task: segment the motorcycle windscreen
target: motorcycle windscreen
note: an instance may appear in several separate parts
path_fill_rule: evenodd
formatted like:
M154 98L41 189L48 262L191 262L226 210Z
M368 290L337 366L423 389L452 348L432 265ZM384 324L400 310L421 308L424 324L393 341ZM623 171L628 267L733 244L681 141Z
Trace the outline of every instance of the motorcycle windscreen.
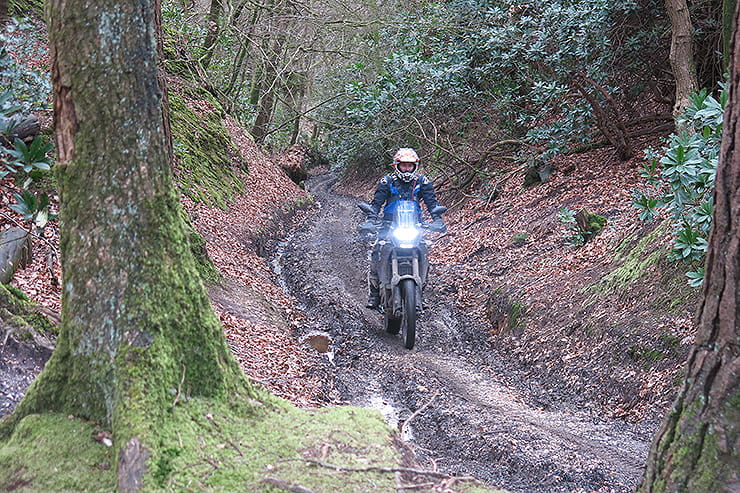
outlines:
M394 245L400 248L413 248L418 245L421 239L421 231L418 226L420 215L420 206L414 201L404 200L399 202L396 208L391 233Z
M396 208L394 218L394 227L403 229L410 228L416 228L421 216L421 209L418 203L412 200L400 200Z

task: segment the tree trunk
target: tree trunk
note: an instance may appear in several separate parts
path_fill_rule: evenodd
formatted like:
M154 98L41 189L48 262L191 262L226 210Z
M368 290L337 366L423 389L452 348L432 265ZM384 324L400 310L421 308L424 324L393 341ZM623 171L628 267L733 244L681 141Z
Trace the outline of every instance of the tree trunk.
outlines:
M41 126L38 118L34 115L22 115L18 114L7 118L0 115L0 128L10 128L6 135L0 134L0 144L12 148L14 144L14 139L17 138L27 142L33 141L33 138L39 134L41 130Z
M723 64L723 68L725 71L729 71L730 51L730 46L733 27L733 16L737 1L738 0L723 0L722 5L722 42Z
M25 267L30 264L32 257L32 247L31 238L28 232L22 228L16 227L12 227L0 232L0 283L7 284L13 279L14 274L19 266Z
M9 10L9 1L7 0L0 0L0 28L5 26L5 25L9 18L8 16Z
M7 436L22 416L46 411L77 415L100 423L113 431L121 488L141 477L142 460L173 402L172 390L182 389L193 395L211 396L238 389L246 393L251 390L230 352L195 267L181 215L178 196L173 184L162 110L162 91L157 78L155 0L127 0L91 3L85 0L51 0L46 5L51 48L60 204L60 245L63 275L62 322L56 351L15 411L0 427L0 436Z
M207 33L201 48L202 54L199 62L203 70L206 71L210 65L215 48L216 42L218 38L220 30L220 20L223 8L222 5L222 0L211 0L210 8L207 20Z
M670 61L676 84L675 102L673 112L674 118L680 116L688 104L688 96L699 89L693 55L693 31L686 0L666 0L666 9L671 21L672 31L670 53Z
M251 134L257 143L262 143L268 132L269 125L272 121L273 112L275 108L276 94L278 90L278 67L280 66L284 40L284 36L280 34L277 39L271 46L269 59L264 60L264 67L261 74L262 78L256 88L257 94L252 96L257 96L258 100L257 107L258 111L251 132Z
M155 31L156 35L157 79L162 97L161 106L162 104L162 120L164 137L167 149L168 162L172 165L174 161L174 151L172 141L172 134L170 116L170 108L167 88L166 83L166 72L164 64L164 43L162 25L162 19L161 0L153 0Z
M641 492L686 491L697 493L740 492L740 351L738 342L740 338L740 159L735 146L740 145L740 42L736 27L733 36L729 102L724 115L725 124L716 181L715 209L707 254L702 305L699 310L697 336L688 359L686 379L671 412L664 421L653 441ZM735 27L739 19L735 12Z

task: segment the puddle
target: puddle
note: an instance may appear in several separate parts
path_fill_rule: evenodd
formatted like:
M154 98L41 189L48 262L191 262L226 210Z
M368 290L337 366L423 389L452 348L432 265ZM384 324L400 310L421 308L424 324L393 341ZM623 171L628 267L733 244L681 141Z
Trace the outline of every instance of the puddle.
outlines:
M288 245L292 238L293 234L291 233L283 240L278 242L275 253L270 262L273 273L276 275L279 286L284 293L290 294L291 290L283 275L283 260L286 246ZM302 311L306 310L305 304L299 300L296 300L295 304L296 308Z
M362 406L364 407L377 410L381 413L384 419L389 426L400 433L400 436L403 441L410 441L414 438L410 426L403 428L403 422L400 415L402 411L390 400L378 395L369 396L369 400Z
M309 332L300 338L300 342L306 342L320 354L325 354L331 363L333 364L334 356L334 349L331 337L327 332L316 330L314 330Z

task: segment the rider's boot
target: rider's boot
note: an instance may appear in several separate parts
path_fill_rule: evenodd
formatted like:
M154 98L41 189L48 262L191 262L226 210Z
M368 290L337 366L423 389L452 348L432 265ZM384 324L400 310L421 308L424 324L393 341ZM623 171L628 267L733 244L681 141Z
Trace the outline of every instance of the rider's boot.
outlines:
M372 290L369 295L368 300L365 307L374 309L379 307L380 301L380 297L378 291L373 292Z
M379 280L376 275L373 275L372 270L368 277L368 289L369 293L368 300L365 307L374 309L379 307L380 303L379 286Z

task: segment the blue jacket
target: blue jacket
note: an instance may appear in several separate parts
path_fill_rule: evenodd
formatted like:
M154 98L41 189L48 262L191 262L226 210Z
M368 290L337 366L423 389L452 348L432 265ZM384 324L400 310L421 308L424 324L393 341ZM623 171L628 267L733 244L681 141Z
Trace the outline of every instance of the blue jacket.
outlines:
M416 179L409 182L404 182L400 180L393 174L389 174L382 178L377 186L371 205L377 214L383 207L383 219L387 221L392 220L399 199L414 200L419 204L422 200L430 212L438 203L432 183L428 178L422 175L418 175ZM421 215L421 209L419 206L419 212Z

